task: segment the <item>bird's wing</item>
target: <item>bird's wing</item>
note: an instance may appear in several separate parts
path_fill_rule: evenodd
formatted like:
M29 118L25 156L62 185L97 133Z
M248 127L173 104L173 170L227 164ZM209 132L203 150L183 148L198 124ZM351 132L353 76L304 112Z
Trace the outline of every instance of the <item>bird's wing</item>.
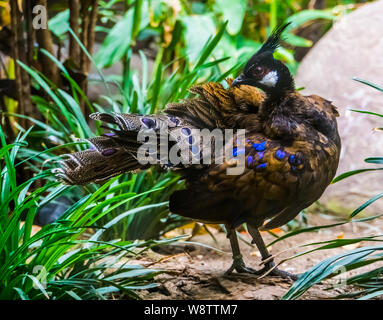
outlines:
M198 96L195 98L186 100L180 103L171 103L166 106L165 113L171 115L176 116L188 122L195 128L206 128L210 129L217 128L229 128L238 127L236 120L245 114L252 115L256 115L264 99L264 94L260 92L257 88L249 86L229 87L227 90L222 84L210 82L202 85L191 87L190 92ZM230 86L232 79L226 80Z
M296 141L286 144L279 140L270 140L259 134L255 134L245 140L245 148L235 145L233 153L239 156L242 149L244 153L245 168L242 174L236 175L228 175L226 170L239 164L234 161L226 161L222 164L213 166L201 180L199 185L190 184L189 191L174 197L173 201L183 205L174 206L176 213L196 219L210 218L214 221L232 224L234 227L246 221L258 227L262 225L265 220L274 218L264 227L267 228L282 225L293 218L303 208L319 197L321 193L331 180L333 173L326 169L332 166L327 160L336 154L336 147L329 142L328 148L316 149L314 143L305 141ZM210 206L213 200L214 206ZM231 207L228 206L231 200Z
M306 156L294 144L290 146L285 146L281 145L280 141L267 139L261 133L247 138L245 142L245 148L234 142L233 155L238 157L239 162L241 152L245 154L244 161L245 168L243 173L239 175L227 175L227 169L238 165L237 161L226 161L221 165L219 165L209 171L209 175L206 179L210 190L217 192L225 191L229 189L240 198L248 192L255 192L257 197L269 200L276 200L281 197L285 197L289 192L289 187L297 182L299 173L306 168Z

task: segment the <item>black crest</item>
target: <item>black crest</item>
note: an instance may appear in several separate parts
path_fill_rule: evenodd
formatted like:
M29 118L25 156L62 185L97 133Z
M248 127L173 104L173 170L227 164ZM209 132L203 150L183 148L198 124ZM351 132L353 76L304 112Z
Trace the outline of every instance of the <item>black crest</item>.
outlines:
M287 23L279 26L274 29L272 33L266 41L261 48L256 54L257 55L267 52L273 53L280 45L281 41L281 36L283 32L291 23L291 22Z

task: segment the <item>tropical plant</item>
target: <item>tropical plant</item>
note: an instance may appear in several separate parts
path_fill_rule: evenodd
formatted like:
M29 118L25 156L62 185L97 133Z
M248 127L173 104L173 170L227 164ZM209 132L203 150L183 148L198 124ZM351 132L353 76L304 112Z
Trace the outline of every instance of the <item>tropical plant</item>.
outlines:
M41 171L29 180L18 184L15 168L15 163L19 152L28 147L26 140L32 128L17 136L13 144L6 143L3 131L0 126L0 198L0 299L108 299L111 293L122 294L135 299L139 298L137 290L155 287L153 279L162 270L150 269L130 263L129 259L135 258L152 247L165 243L169 243L178 239L138 241L124 241L120 239L105 241L101 239L102 234L121 219L152 208L165 206L167 202L140 205L125 211L119 216L104 225L100 224L101 219L111 211L145 195L132 192L119 194L124 184L116 185L117 178L112 179L95 191L84 196L67 209L61 218L54 223L45 226L34 234L32 233L34 220L39 209L43 207L59 195L68 192L72 187L48 180L40 188L32 188L37 180L49 178L52 174L50 170ZM157 192L160 188L152 188L145 191L146 195Z

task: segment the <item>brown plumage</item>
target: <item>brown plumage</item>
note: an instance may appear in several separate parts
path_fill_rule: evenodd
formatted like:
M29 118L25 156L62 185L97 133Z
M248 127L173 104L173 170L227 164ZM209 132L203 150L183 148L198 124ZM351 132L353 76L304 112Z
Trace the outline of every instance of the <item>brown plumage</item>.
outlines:
M55 171L67 183L82 184L105 179L122 172L147 168L151 165L141 165L136 161L137 149L142 143L137 142L137 132L143 128L159 132L161 127L169 127L169 135L184 137L177 140L177 144L190 155L194 152L190 146L190 129L246 129L245 145L241 146L235 135L233 140L235 152L244 147L245 169L241 175L228 175L226 169L236 163L226 157L223 163L204 164L200 165L164 164L158 160L158 165L179 172L186 179L186 189L174 192L169 202L170 211L183 216L209 223L226 224L233 251L233 265L228 271L259 273L272 269L271 274L294 278L295 276L273 268L273 261L268 259L264 269L256 271L246 267L243 262L234 229L245 222L264 260L270 257L258 230L279 227L295 217L301 211L319 198L334 176L338 165L340 150L340 141L336 124L337 110L329 101L314 95L306 97L295 91L293 79L285 66L271 56L278 44L284 26L276 30L260 50L250 59L243 72L236 80L228 80L229 89L218 83L209 83L191 88L196 97L185 101L168 105L163 115L144 116L140 115L96 114L91 118L118 125L112 135L89 139L95 149L69 155L62 168ZM153 148L158 149L161 142Z

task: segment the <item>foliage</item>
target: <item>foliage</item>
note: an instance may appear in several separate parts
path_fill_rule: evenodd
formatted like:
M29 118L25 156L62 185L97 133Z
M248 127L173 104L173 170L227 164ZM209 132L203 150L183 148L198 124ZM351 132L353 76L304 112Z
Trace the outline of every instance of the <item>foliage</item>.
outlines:
M94 192L84 196L66 210L63 216L53 224L47 225L32 235L33 222L38 210L58 196L69 191L72 187L63 185L54 181L48 181L40 188L32 188L37 180L47 178L51 175L50 170L45 170L19 185L16 178L15 161L18 153L27 147L26 140L32 129L19 135L13 144L6 144L3 131L0 126L1 158L0 194L1 198L0 215L0 299L106 299L113 293L119 293L135 299L140 298L135 291L156 286L152 277L163 271L154 269L148 269L129 263L129 259L133 258L154 246L165 243L169 243L178 239L150 240L145 242L116 240L104 241L99 237L119 219L115 219L104 225L99 224L103 217L116 208L143 196L134 192L126 193L122 195L118 192L123 186L115 184L117 178L112 179ZM163 206L167 203L155 203L140 206L126 211L118 217L120 219L151 208ZM150 188L144 194L155 193L158 189ZM125 257L125 262L120 261Z

